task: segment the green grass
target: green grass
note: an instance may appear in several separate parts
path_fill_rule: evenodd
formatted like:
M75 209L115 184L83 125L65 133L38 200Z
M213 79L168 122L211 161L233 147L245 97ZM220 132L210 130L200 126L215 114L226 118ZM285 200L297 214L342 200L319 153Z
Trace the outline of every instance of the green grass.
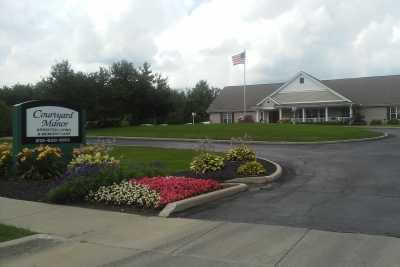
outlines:
M22 228L18 228L13 226L8 225L0 224L0 242L8 241L11 240L35 234L35 233L28 230Z
M123 169L128 170L135 166L139 164L147 165L156 162L164 166L166 171L170 173L178 171L187 170L191 161L194 156L198 154L195 150L179 149L158 148L146 147L116 147L112 150L111 154L116 157L121 159L121 165Z
M276 124L233 124L229 125L219 124L213 124L209 125L180 125L158 126L141 126L114 128L96 129L88 131L88 135L95 136L115 136L138 137L153 137L176 138L191 138L202 139L207 138L220 140L224 139L239 138L247 135L252 140L277 141L325 141L362 138L378 136L380 133L357 127L352 127L325 125L308 125Z

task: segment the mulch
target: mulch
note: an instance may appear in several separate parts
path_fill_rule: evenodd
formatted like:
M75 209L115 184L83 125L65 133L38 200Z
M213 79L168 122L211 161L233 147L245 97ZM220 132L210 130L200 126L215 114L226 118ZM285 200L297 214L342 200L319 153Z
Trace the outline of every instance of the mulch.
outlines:
M243 161L228 161L230 162L225 162L225 164L224 168L218 171L214 172L208 172L204 174L197 174L193 172L189 171L184 171L175 173L174 175L179 176L183 176L196 178L207 179L214 179L220 181L230 180L231 179L241 177L246 177L244 176L238 175L236 172L238 168L241 164L246 163ZM263 175L267 176L270 175L276 171L276 166L268 161L263 160L261 159L257 159L257 161L263 165L266 170L266 174Z
M5 180L0 179L0 196L5 197L19 199L24 200L46 202L46 194L52 189L56 187L61 184L61 180L54 180L32 181L27 180L23 179L14 178Z

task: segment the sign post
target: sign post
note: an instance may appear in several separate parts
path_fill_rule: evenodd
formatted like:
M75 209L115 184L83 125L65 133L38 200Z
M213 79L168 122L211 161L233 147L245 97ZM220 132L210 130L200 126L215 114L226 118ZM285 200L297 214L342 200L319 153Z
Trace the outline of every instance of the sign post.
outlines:
M192 125L194 125L195 121L195 119L196 113L194 112L192 112Z
M13 165L15 169L16 158L17 154L25 147L32 148L42 144L56 146L60 147L63 153L65 161L69 162L72 157L72 153L73 149L86 142L84 129L85 119L85 113L78 107L57 102L47 101L38 101L34 100L14 105L12 117L13 135Z

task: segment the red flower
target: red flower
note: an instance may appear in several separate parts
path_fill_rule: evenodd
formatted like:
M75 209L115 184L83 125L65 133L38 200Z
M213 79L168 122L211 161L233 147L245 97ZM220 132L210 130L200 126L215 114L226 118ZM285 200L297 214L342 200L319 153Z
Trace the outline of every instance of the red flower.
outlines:
M217 181L183 177L178 177L170 176L168 177L146 177L139 179L131 179L130 182L136 184L146 186L152 190L157 191L160 195L160 204L163 205L180 200L201 194L219 189L222 187Z

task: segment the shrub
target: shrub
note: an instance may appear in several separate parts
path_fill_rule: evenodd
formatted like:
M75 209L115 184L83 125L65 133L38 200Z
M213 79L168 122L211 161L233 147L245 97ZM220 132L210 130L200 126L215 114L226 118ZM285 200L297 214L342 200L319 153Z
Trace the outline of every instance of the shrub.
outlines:
M247 145L242 144L229 150L226 154L225 157L226 160L235 161L242 161L255 160L256 156L254 151L250 149Z
M400 120L396 119L391 119L387 121L387 124L392 125L396 125L400 124Z
M166 205L166 204L194 196L211 191L213 191L221 188L221 185L217 181L209 179L209 180L190 178L169 176L171 177L147 177L136 180L134 179L130 181L137 185L145 186L159 193L160 197L160 206Z
M374 119L375 120L371 120L370 125L382 125L382 120Z
M266 171L262 164L256 161L249 161L251 162L247 162L239 166L239 167L237 170L238 175L254 176L262 175L266 173Z
M156 191L152 190L145 186L132 183L127 181L124 181L118 184L116 183L110 186L103 186L99 187L96 191L91 191L88 193L87 200L95 202L101 202L106 204L119 205L123 205L136 206L148 208L157 208L160 204L160 196Z
M12 148L11 144L7 143L3 143L1 144L0 145L0 177L5 177L9 172L11 168L12 163L11 148Z
M119 119L107 119L109 120L104 120L98 121L97 126L99 128L109 128L120 127L120 124L121 120Z
M107 152L111 149L109 149L105 146L101 145L89 145L85 146L81 146L83 147L73 149L73 158L75 158L81 155L93 155L91 156L97 155L95 154L99 152L103 154L109 153Z
M98 122L99 121L87 121L86 124L86 129L92 129L97 128Z
M239 122L242 123L254 123L254 121L253 116L249 115L246 115L244 116L240 118L239 117Z
M101 186L106 186L121 182L124 176L120 168L114 167L102 167L96 166L96 167L90 166L92 167L87 167L86 171L79 174L73 175L64 176L63 184L49 191L47 195L48 200L52 202L59 203L69 203L78 202L84 200L90 191L95 191Z
M367 125L367 122L364 120L357 120L359 121L354 121L350 124L355 125Z
M110 156L106 147L98 146L88 146L73 150L73 158L67 167L71 170L82 167L89 166L108 166L112 167L119 166L120 161L115 159L115 158Z
M202 153L194 158L190 164L190 170L191 170L196 173L205 173L211 171L213 172L222 169L224 166L224 161L223 157L220 156L215 154L204 152L206 153Z
M18 154L16 159L17 163L17 171L18 175L25 179L32 180L53 179L59 177L63 172L65 168L65 165L62 159L62 154L60 148L56 147L51 147L47 145L41 145L31 149L25 148Z

